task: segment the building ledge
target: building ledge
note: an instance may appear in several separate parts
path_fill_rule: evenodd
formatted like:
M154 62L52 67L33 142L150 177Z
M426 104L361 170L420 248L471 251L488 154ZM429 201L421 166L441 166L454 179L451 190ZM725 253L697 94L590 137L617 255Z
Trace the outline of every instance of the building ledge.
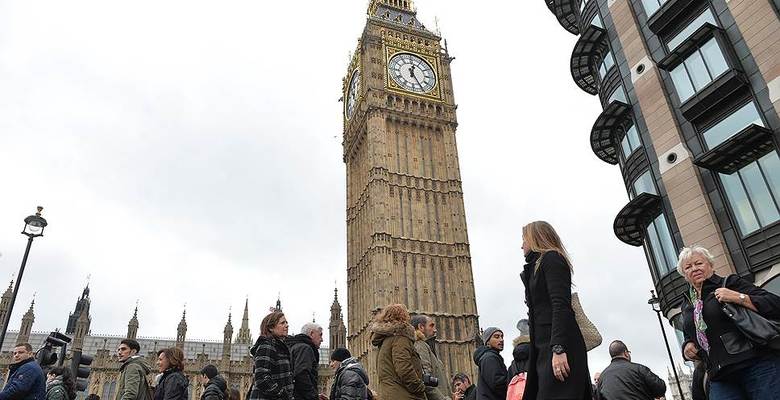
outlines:
M545 0L548 8L555 16L561 26L569 32L576 35L580 33L579 24L579 8L580 2L585 0Z
M672 23L688 15L691 9L702 2L699 0L667 0L661 8L648 18L648 26L653 33L659 34L672 28Z
M590 139L592 149L598 158L610 164L615 165L618 163L618 155L619 143L625 133L626 125L631 122L631 107L620 101L613 101L606 107L596 120L592 129Z
M608 45L607 40L607 31L591 24L582 34L575 45L570 61L571 75L575 82L581 89L590 94L594 95L598 93L598 66L607 52Z
M681 105L680 109L684 117L690 121L694 121L712 109L740 94L748 87L748 79L740 70L731 69L723 74L712 82Z
M661 211L662 203L661 198L657 195L646 193L641 193L632 200L620 211L615 219L613 226L614 231L619 240L627 244L638 247L643 245L646 227Z
M714 148L695 158L694 163L698 166L710 170L729 175L734 173L748 164L756 160L765 155L774 149L773 133L770 129L754 124L752 124Z

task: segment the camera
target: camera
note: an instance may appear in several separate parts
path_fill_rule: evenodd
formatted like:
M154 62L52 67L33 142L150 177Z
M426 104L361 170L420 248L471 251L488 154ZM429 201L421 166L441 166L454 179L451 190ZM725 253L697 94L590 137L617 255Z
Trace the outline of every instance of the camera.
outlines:
M432 387L438 387L439 383L439 382L438 378L428 373L424 373L422 379L425 386Z

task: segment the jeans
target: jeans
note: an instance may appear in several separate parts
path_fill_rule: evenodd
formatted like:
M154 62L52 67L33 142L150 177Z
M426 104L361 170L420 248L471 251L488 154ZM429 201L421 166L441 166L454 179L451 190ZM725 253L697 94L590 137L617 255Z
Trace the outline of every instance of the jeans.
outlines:
M733 372L725 380L719 381L712 381L710 391L710 400L780 400L780 358L774 357L772 358L763 360L743 369Z

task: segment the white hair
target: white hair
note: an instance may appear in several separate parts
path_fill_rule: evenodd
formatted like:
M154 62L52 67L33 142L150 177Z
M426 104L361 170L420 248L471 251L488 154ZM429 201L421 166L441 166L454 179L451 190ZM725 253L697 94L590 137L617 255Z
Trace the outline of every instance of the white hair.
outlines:
M708 249L702 246L698 245L694 245L690 247L684 247L681 251L679 255L677 266L677 271L680 275L685 276L684 269L684 264L693 256L697 254L702 256L709 262L711 266L715 266L714 265L715 258Z
M301 332L303 334L308 335L310 336L312 332L318 331L322 331L324 329L319 324L313 323L307 323L302 327Z

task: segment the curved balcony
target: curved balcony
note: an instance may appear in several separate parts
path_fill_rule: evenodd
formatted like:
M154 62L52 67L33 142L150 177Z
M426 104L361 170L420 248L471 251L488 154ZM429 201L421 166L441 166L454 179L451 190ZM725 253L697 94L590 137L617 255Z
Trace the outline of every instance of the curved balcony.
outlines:
M623 83L621 78L619 69L617 65L615 65L608 71L604 77L600 82L598 92L600 101L602 105L602 107L606 107L610 97Z
M583 0L586 4L582 10L580 16L580 33L586 30L588 26L598 14L598 1L588 0Z
M619 143L625 133L626 126L631 123L631 107L623 102L617 100L610 103L598 117L592 129L590 139L592 149L598 158L610 164L615 165L618 163L618 155Z
M580 33L579 24L579 6L583 0L545 0L548 8L555 16L561 26L569 32L576 35Z
M645 230L649 223L661 213L662 202L660 197L656 195L648 193L641 193L628 203L618 214L614 222L613 227L616 237L625 243L637 247L642 246L645 234Z
M607 31L594 25L590 25L581 35L576 44L572 53L570 64L572 78L579 87L586 92L592 95L598 94L598 67L608 50Z

